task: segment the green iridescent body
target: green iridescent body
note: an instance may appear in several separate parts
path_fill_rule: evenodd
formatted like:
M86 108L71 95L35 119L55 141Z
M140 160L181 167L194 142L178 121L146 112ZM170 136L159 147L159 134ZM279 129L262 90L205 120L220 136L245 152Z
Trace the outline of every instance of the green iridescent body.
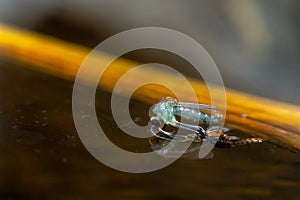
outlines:
M196 122L208 124L211 123L219 123L222 119L222 115L220 114L210 114L205 112L201 112L201 107L200 109L196 109L194 105L194 107L190 107L181 105L175 99L171 98L166 98L154 106L153 113L156 115L156 119L161 120L166 124L176 126L177 123L176 116L179 116L186 119L186 120L190 120ZM210 107L208 110L212 110Z
M176 125L176 121L177 121L175 117L174 110L175 102L168 99L166 99L161 101L157 104L156 104L152 111L156 115L156 119L161 120L166 124L172 125Z
M196 122L209 124L210 123L219 123L222 118L222 115L220 114L210 114L193 109L183 107L179 106L177 106L173 109L174 115L180 116L188 120L194 121Z

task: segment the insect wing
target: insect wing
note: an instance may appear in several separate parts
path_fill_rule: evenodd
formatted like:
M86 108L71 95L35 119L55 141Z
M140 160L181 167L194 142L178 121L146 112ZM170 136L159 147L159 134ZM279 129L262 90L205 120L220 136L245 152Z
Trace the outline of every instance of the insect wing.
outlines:
M214 112L216 111L216 107L211 105L202 104L190 103L181 102L177 102L176 105L181 107L197 110L206 110Z

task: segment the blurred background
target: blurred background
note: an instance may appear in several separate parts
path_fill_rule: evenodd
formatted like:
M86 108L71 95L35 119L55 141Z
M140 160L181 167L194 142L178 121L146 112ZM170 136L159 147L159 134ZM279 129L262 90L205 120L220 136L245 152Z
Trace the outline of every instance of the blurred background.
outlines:
M24 1L10 0L1 0L0 5L0 21L15 26L37 31L90 47L94 47L108 37L128 29L147 26L158 26L173 29L186 34L202 44L215 61L221 72L226 86L236 89L283 101L300 104L299 80L298 76L300 72L299 61L299 50L300 18L298 10L300 3L296 0L282 1L278 0L258 1L253 0L249 1L229 0L219 2L190 0L191 1L150 1L152 2L114 0L110 1L94 0L83 1L79 0L62 0L44 1L28 0ZM146 53L140 53L139 55L131 58L141 61L147 57Z
M72 82L27 69L24 63L0 55L0 160L0 199L121 199L193 199L197 198L212 199L299 199L300 176L299 172L300 162L300 155L267 142L257 145L225 149L214 149L215 158L208 160L180 159L173 164L161 170L145 174L131 174L120 172L105 166L92 157L82 144L75 129L72 114ZM299 77L300 71L299 40L300 30L299 1L295 0L282 1L278 0L226 0L222 1L196 0L181 1L177 0L162 1L116 0L53 0L49 1L27 0L0 0L0 23L35 31L71 42L92 48L107 38L122 31L138 27L151 26L165 27L179 31L198 41L209 53L217 65L227 87L273 99L300 105ZM124 56L142 63L158 62L170 65L187 75L200 78L186 61L166 52L151 50L139 50ZM106 103L96 105L97 112L102 114L100 121L110 137L122 147L136 150L142 146L149 145L148 141L141 142L119 136L111 115L107 110L110 106L110 94L97 91L98 98L106 99ZM133 102L130 110L138 112L137 117L147 122L143 117L148 115L149 107L141 102Z

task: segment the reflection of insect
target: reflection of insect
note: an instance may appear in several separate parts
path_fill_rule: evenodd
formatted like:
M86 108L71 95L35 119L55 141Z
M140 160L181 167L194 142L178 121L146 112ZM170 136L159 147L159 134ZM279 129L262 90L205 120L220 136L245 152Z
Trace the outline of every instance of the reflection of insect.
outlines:
M169 140L175 139L175 141L183 142L186 141L205 141L209 138L214 140L217 142L216 146L222 146L226 147L243 144L255 143L262 142L262 138L245 138L241 139L235 136L229 136L225 134L223 130L218 125L222 119L222 115L217 113L216 114L215 106L200 104L177 102L174 98L168 97L158 103L153 107L152 111L155 116L151 117L150 122L151 126L150 130L154 136L158 137L162 139ZM177 134L172 133L174 132L168 132L162 129L162 125L169 125L176 128L180 128L192 133L183 135ZM204 126L197 125L193 125L177 121L176 117L180 117L185 119L199 123ZM209 124L216 125L211 127L206 130L202 127L208 126ZM157 132L163 133L158 135Z

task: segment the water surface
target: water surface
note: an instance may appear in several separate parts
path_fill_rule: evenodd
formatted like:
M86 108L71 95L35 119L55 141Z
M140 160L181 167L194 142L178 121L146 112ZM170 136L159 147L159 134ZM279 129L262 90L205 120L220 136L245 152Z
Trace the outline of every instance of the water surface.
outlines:
M277 199L300 199L300 176L299 172L300 162L300 155L268 142L258 144L227 149L214 149L214 157L210 159L201 159L182 158L165 168L151 173L141 174L133 174L116 171L104 165L91 156L82 144L78 136L73 122L71 106L72 89L73 83L23 68L23 64L0 58L0 89L1 93L0 104L0 198L5 199L104 199L189 199L264 199L268 198ZM137 152L151 151L151 147L148 140L135 139L127 135L122 134L115 124L109 110L110 104L110 94L98 91L96 97L96 107L99 120L109 138L122 148ZM130 107L133 116L146 123L149 106L137 101L131 101Z

